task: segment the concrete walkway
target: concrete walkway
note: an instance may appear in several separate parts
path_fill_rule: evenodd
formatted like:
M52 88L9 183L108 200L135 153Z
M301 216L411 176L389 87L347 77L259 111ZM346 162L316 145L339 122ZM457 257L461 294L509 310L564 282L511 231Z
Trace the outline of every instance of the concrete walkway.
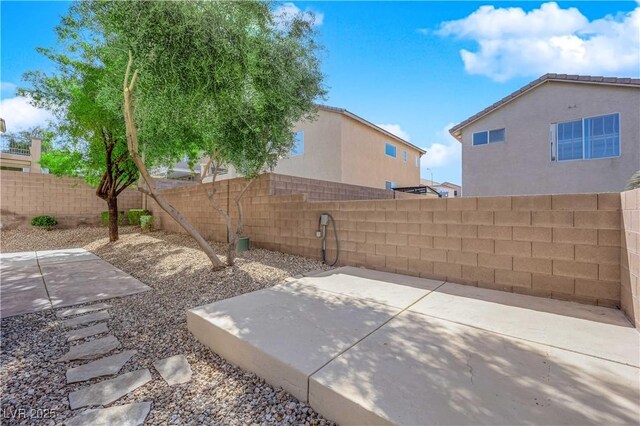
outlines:
M134 294L150 290L146 285L91 253L81 248L74 249L9 253L0 253L0 314L2 318L54 308L63 307Z
M309 402L319 413L342 424L638 424L640 416L640 335L618 310L469 287L455 284L347 267L304 278L190 310L187 314L189 330L202 342L224 358Z

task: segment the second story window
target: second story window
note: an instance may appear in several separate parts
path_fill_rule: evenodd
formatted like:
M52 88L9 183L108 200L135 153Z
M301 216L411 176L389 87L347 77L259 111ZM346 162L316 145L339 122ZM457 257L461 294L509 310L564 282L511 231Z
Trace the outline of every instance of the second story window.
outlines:
M388 156L395 158L397 157L397 147L389 143L385 143L385 154Z
M484 131L473 133L472 138L472 143L474 146L495 143L505 142L505 129L501 128L488 131Z
M416 155L415 159L415 163L416 167L420 167L420 156L418 155Z
M555 141L555 160L562 161L616 157L620 155L620 119L618 113L593 117L567 122L558 123L552 126L551 133L552 137L552 160L554 151L553 146Z
M403 150L403 162L407 162L407 151L405 150Z
M299 131L295 133L294 138L294 143L291 149L290 154L291 157L298 156L302 155L304 152L304 131Z

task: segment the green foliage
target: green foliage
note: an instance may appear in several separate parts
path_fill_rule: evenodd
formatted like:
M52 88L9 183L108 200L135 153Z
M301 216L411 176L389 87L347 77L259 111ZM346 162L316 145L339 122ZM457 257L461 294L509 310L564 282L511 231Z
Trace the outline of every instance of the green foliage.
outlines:
M32 219L31 224L31 225L36 227L51 228L57 225L57 221L54 217L46 215L40 215L42 216L37 216Z
M88 1L75 3L69 16L73 28L86 28L100 44L95 51L107 74L117 76L117 88L102 88L101 93L120 112L120 102L113 100L115 91L122 97L122 83L128 52L132 52L139 77L135 92L136 109L135 116L140 145L147 167L168 166L187 157L192 160L211 155L223 163L233 165L246 176L253 177L276 163L277 159L287 154L293 144L292 125L302 118L312 118L315 113L315 101L325 95L313 27L302 15L277 23L272 14L272 4L255 0L205 2L151 2L129 1L108 2Z
M104 226L109 226L109 211L105 211L101 212L101 221ZM127 217L125 213L125 211L119 211L118 214L118 224L121 225L126 225L126 221Z
M632 176L628 182L626 188L628 190L639 188L640 188L640 170L637 170Z
M39 71L28 71L23 78L31 87L18 89L19 94L30 98L33 105L51 111L55 118L47 132L42 132L43 142L43 153L40 163L43 168L48 168L52 174L60 176L82 176L88 184L99 186L105 177L108 161L117 162L117 174L121 175L120 184L137 180L137 169L128 155L122 111L121 78L116 79L115 75L99 52L102 41L95 38L95 32L74 20L73 5L68 15L64 17L57 29L57 43L55 48L40 48L36 50L52 62L55 71L49 74ZM108 153L107 143L112 143L113 147Z
M128 221L130 225L139 225L140 223L140 217L144 215L145 216L149 216L153 213L145 209L129 209L127 215L128 213Z
M142 232L148 232L152 231L154 227L154 223L153 216L149 215L142 215L144 216L140 216L140 223Z

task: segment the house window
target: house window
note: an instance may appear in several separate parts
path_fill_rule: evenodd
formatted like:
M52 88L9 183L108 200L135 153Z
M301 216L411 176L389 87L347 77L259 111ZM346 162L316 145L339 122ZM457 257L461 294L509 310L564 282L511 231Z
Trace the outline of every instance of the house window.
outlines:
M395 182L389 181L385 181L385 188L389 190L396 188L397 184Z
M620 155L619 113L584 119L584 136L585 144L584 148L585 154L585 158L592 159L598 158L615 157Z
M415 163L416 167L420 167L420 156L418 155L416 155L415 159Z
M290 152L290 157L302 155L304 152L304 131L299 131L295 133L294 138L294 142Z
M574 122L557 123L557 155L558 161L574 160L583 158L582 125L582 121L572 121Z
M385 154L388 156L395 158L397 157L397 148L393 145L389 143L385 143Z
M606 158L620 156L619 114L617 113L568 122L559 123L555 124L556 154L557 161ZM552 130L552 138L554 133Z
M407 162L407 151L405 150L403 150L403 162Z
M474 146L479 145L484 145L492 143L499 143L505 141L505 128L491 130L473 133L472 139L472 143Z

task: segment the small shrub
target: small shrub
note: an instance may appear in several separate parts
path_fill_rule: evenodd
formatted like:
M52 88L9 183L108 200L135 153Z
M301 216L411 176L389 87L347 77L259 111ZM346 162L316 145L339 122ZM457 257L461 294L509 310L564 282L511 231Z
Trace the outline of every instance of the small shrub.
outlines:
M154 225L153 216L147 215L142 215L144 216L140 216L140 220L141 228L142 232L149 232L153 230Z
M130 225L139 225L140 223L140 217L143 216L150 216L151 212L145 209L129 209L127 215L128 213L128 221Z
M31 222L32 226L39 227L47 228L51 228L57 225L57 221L54 217L45 215L41 215L41 216L34 217Z
M101 221L104 226L108 226L109 224L109 213L108 211L105 211L101 212ZM126 216L125 211L119 211L118 214L118 224L121 225L126 225Z

